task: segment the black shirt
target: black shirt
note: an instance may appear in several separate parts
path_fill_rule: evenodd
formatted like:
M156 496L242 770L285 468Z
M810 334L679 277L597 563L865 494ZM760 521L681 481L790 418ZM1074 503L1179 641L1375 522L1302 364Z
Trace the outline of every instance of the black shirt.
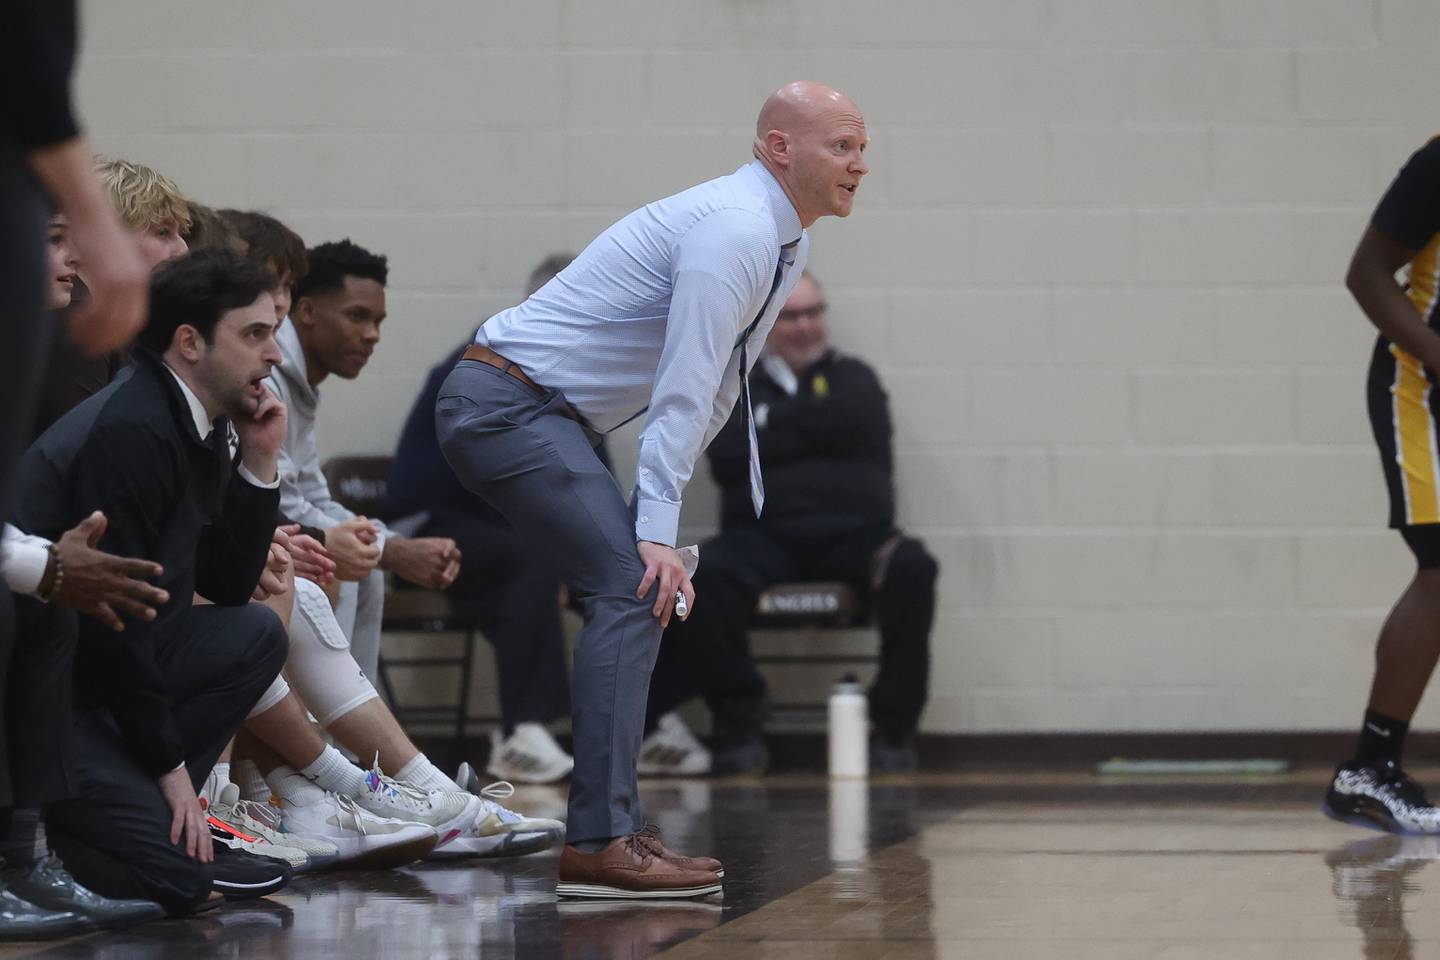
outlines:
M126 629L119 633L83 617L76 663L77 703L108 706L145 771L158 777L183 761L181 739L172 718L170 698L155 662L156 639L177 628L197 592L215 604L236 606L248 602L266 563L278 511L279 490L259 488L237 477L228 449L228 422L220 418L206 441L198 436L188 402L173 377L155 355L137 349L131 371L60 418L23 456L17 479L17 527L53 540L97 509L103 511L109 523L98 547L113 554L154 560L165 568L157 583L171 595L150 623L122 614Z
M762 516L757 522L751 502L748 479L748 442L738 407L707 451L714 478L722 491L722 527L757 525L782 539L823 537L894 524L892 433L887 397L874 371L860 360L830 351L798 376L798 389L793 397L779 386L758 363L750 373L750 387L766 497Z

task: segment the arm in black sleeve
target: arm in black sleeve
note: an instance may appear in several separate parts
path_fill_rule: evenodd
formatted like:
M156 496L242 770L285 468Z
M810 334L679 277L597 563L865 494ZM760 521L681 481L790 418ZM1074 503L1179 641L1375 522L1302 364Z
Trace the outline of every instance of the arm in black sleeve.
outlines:
M1372 218L1372 224L1392 239L1415 251L1421 250L1440 229L1440 137L1436 137L1414 153L1397 175L1379 204Z
M179 453L160 436L140 424L121 423L94 430L73 461L75 517L83 517L98 508L109 521L98 548L114 555L160 560L162 533L174 504L181 499ZM84 630L87 676L102 678L102 696L146 773L156 777L173 769L183 761L182 741L171 716L171 701L155 660L154 624L119 611L124 624L123 633L94 628ZM170 604L190 603L190 597L171 597Z
M80 133L71 103L70 78L76 47L76 0L11 0L3 6L4 18L0 26L0 93L3 97L4 130L26 153L73 139Z
M221 512L204 530L197 552L196 563L196 592L219 606L237 606L248 602L258 583L267 561L279 510L279 490L256 487L236 474L232 474L227 485Z

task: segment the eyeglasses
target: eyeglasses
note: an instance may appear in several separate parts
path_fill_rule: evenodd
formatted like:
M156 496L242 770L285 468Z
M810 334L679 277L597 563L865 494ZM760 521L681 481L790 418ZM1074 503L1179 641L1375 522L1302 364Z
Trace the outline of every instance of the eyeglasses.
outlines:
M827 312L828 304L823 301L808 307L795 309L782 309L777 316L777 320L782 322L803 319L817 319Z

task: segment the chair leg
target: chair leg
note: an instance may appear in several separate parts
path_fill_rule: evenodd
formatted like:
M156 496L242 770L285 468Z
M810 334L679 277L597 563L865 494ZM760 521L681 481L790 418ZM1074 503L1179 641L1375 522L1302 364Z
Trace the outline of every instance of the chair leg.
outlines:
M476 630L472 627L465 630L464 648L461 666L461 685L459 693L455 731L455 739L457 750L463 747L469 713L470 697L476 639Z
M390 677L389 666L383 653L378 656L377 661L381 693L384 699L398 718L402 709L397 701Z

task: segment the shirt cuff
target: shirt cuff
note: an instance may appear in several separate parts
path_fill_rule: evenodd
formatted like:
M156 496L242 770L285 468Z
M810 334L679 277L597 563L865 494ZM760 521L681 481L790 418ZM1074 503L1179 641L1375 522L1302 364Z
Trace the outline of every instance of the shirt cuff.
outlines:
M3 543L0 543L0 555L3 559L3 573L6 584L13 592L33 596L39 588L49 561L49 541L39 537L24 534L13 526L7 524L4 529Z
M635 528L637 541L648 541L674 547L677 537L681 505L661 501L637 499L636 519Z
M268 483L263 482L258 480L245 464L241 463L238 467L238 473L241 478L255 487L263 489L278 489L279 485L279 475L277 470L276 479Z

